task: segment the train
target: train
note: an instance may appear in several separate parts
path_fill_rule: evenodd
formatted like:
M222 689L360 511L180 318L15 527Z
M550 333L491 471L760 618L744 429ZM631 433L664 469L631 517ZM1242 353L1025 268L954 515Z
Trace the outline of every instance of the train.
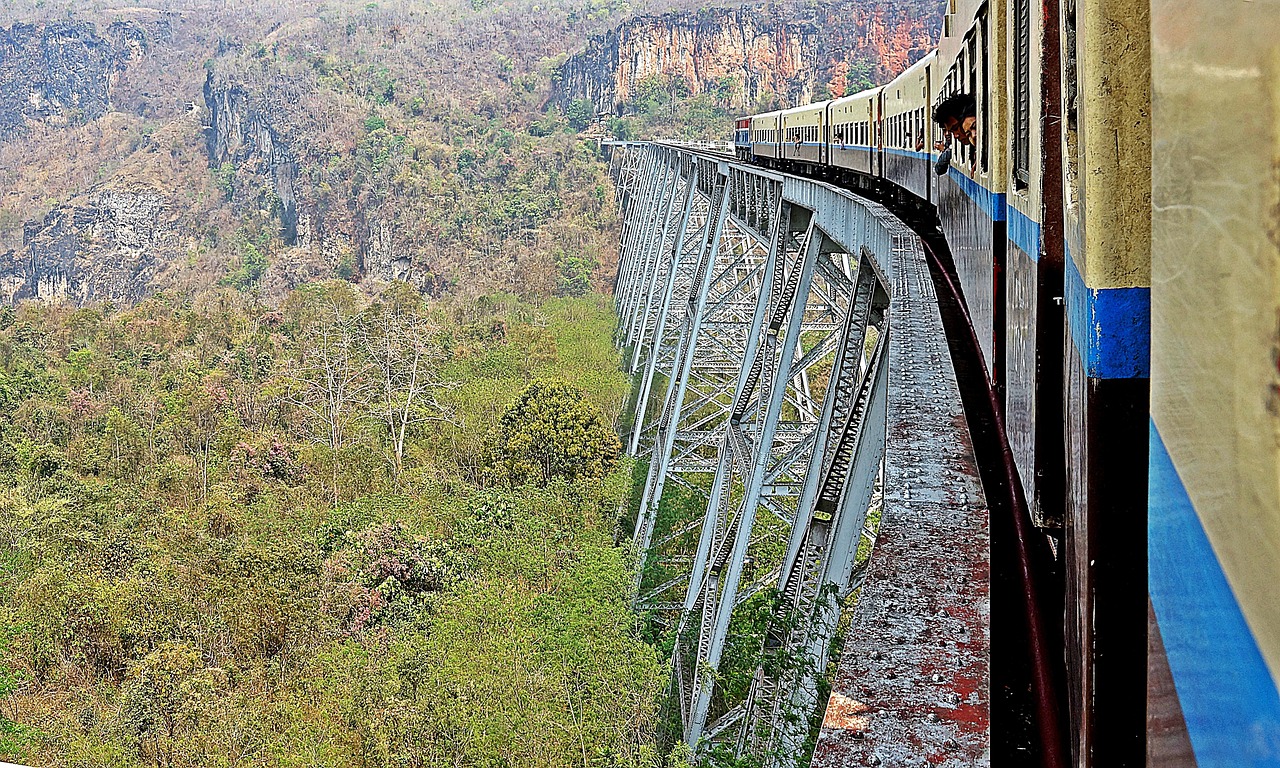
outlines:
M888 83L834 99L741 117L733 129L737 160L830 181L883 202L945 247L979 346L987 383L995 391L1028 514L1055 560L1067 753L1075 766L1280 765L1280 602L1273 594L1280 581L1280 116L1280 2L1267 0L948 0L939 43ZM955 140L932 119L937 103L957 93L971 96L977 135L971 145Z

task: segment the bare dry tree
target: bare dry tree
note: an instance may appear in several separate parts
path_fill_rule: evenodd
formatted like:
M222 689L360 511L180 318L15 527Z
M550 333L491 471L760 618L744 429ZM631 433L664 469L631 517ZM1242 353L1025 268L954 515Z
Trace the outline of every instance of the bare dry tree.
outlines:
M372 387L368 404L370 414L385 427L391 446L394 479L398 487L404 464L406 441L416 427L431 421L453 421L453 412L438 399L441 392L455 387L458 383L442 379L438 370L446 355L440 343L438 329L418 309L395 303L379 303L367 310L359 329L361 346L369 362Z
M285 374L286 392L285 401L307 415L308 436L313 442L328 447L331 457L332 502L336 508L339 501L338 476L340 452L348 443L349 433L366 412L363 408L376 381L370 376L371 368L361 351L354 320L344 317L336 304L323 320L315 324L304 339L296 365Z

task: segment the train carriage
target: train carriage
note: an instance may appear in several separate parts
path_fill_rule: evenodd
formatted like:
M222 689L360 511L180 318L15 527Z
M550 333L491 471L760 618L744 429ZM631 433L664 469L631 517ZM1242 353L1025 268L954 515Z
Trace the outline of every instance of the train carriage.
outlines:
M993 74L1003 71L1003 6L976 0L959 0L945 20L947 31L939 44L936 93L939 99L955 93L971 94L976 102L977 146L967 147L954 142L951 166L938 185L937 209L990 378L1002 390L1004 365L1004 282L1006 227L1005 175L1002 142L1004 98L1002 88L992 88Z
M1230 3L1217 0L1152 2L1152 109L1150 329L1150 422L1142 425L1149 445L1147 535L1149 597L1151 602L1148 765L1256 766L1280 764L1280 602L1275 595L1280 579L1280 176L1280 7L1275 3ZM1136 267L1122 289L1141 297L1144 274ZM1128 517L1142 517L1136 504L1125 511Z
M784 110L781 114L781 123L783 138L779 155L781 159L808 163L817 165L826 163L825 136L827 101Z
M934 180L933 164L936 157L933 147L936 136L935 125L931 118L933 99L931 73L937 65L937 53L930 53L881 90L882 118L883 129L882 174L883 178L909 191L925 201L932 201Z
M780 158L780 149L782 133L780 123L781 111L776 111L750 117L750 139L752 156L756 158L775 159Z
M734 138L734 154L737 159L746 161L751 159L751 126L752 120L750 117L735 119Z
M877 87L849 96L833 100L828 105L828 120L830 127L828 138L830 165L870 175L879 175L879 144L879 95L881 88Z

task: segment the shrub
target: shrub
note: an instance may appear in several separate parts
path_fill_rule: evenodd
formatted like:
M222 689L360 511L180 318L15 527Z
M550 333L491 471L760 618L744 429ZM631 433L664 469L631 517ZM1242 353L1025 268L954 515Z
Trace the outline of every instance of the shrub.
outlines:
M545 485L555 478L571 480L587 477L602 477L615 465L620 451L620 441L611 428L605 424L598 408L588 401L580 390L562 382L538 380L528 386L502 416L498 455L509 480L515 484L534 482Z

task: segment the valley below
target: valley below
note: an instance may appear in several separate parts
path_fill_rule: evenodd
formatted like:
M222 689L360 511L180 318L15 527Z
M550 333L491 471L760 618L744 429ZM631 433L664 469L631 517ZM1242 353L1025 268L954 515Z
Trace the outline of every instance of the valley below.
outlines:
M728 139L735 116L861 89L928 49L941 13L935 0L701 6L680 0L456 0L312 3L170 0L117 8L55 0L9 0L0 9L0 758L37 766L557 766L678 767L690 756L670 743L669 638L631 610L637 571L629 530L646 465L621 451L636 397L614 342L613 285L619 237L615 194L601 142L613 138Z

